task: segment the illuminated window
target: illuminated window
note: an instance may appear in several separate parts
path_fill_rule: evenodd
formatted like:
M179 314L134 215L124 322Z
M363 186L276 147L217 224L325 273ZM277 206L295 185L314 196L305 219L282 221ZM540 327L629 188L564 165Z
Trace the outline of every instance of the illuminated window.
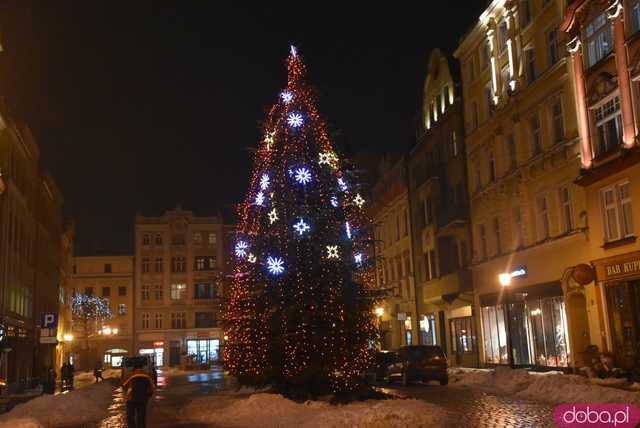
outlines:
M118 314L122 316L125 315L126 315L126 304L122 303L118 305Z
M187 285L183 283L173 283L175 284L171 284L171 299L174 300L182 300L186 299Z
M211 232L208 235L208 243L210 246L215 245L217 241L217 237L215 233Z
M193 240L194 244L199 245L203 244L202 243L202 233L200 232L195 232L193 236Z
M607 21L606 13L602 13L587 24L584 29L583 44L585 48L587 67L593 66L613 50L613 40L612 25Z

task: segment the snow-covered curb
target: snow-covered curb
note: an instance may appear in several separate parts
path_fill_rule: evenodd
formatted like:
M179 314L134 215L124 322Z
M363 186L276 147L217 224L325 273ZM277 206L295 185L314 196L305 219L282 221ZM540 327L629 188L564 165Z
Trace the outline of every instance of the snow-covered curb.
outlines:
M494 370L488 369L450 369L450 384L477 387L503 394L515 395L516 397L552 403L571 403L580 402L584 403L607 402L640 404L640 393L599 385L587 378L577 375L567 375L560 372L531 373L523 369L511 369L507 367L498 367ZM604 384L615 384L615 382L600 382Z
M57 395L44 395L19 405L0 417L0 428L27 428L44 427L49 428L73 426L78 426L97 421L106 416L108 406L111 401L113 391L117 385L116 380L108 380L63 394Z
M241 399L236 395L213 395L194 399L183 410L181 418L193 423L212 423L217 427L234 428L257 426L268 428L302 427L307 428L336 428L340 427L359 428L373 428L438 427L443 426L447 418L447 412L435 405L412 399L372 400L344 405L332 405L326 402L310 401L303 403L297 403L275 394L257 393Z

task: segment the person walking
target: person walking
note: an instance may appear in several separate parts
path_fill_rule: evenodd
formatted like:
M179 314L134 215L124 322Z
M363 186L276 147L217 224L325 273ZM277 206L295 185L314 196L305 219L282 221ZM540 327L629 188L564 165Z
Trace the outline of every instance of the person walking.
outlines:
M102 365L100 361L98 361L95 366L94 371L94 375L97 384L100 379L100 381L104 381L103 377L102 376L103 369Z
M122 385L126 395L127 422L129 428L146 428L146 413L148 400L153 394L155 390L155 386L151 375L143 369L144 366L142 362L137 362L132 370L125 378Z

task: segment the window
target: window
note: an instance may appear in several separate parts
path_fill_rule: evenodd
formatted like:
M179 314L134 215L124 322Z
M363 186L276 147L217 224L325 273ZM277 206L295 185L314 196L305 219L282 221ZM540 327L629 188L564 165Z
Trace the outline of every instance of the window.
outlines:
M458 147L456 131L452 131L451 138L451 153L452 157L457 157L458 155Z
M483 70L487 68L489 64L490 60L491 54L490 48L488 43L483 43L481 49L480 57L481 59L481 70Z
M102 297L110 297L111 293L111 288L109 287L102 287Z
M158 257L155 260L155 270L158 274L159 273L163 271L163 262L162 258Z
M524 236L523 225L520 207L514 207L512 212L514 228L514 243L515 249L521 248L524 244Z
M515 139L513 134L509 134L505 139L506 149L507 154L508 152L509 170L515 169L517 166L517 155L516 148Z
M149 322L150 320L149 313L143 313L141 314L142 324L142 329L148 329L149 327Z
M186 258L182 256L177 256L179 257L172 257L172 272L182 273L186 271Z
M150 245L150 235L145 233L144 235L143 233L143 245L146 246Z
M472 317L465 317L463 318L454 318L450 320L450 325L452 341L452 348L455 353L462 353L473 352L473 336L472 323L473 325Z
M112 265L110 264L105 264L104 267L104 273L111 273L112 271Z
M163 327L163 313L155 313L154 326L157 329L162 329Z
M195 260L195 267L194 269L198 271L201 271L205 269L205 261L203 257L196 257Z
M198 340L187 340L187 354L200 363L206 363L218 360L220 351L220 339L200 339Z
M195 328L207 328L216 327L217 324L214 312L195 312Z
M529 119L529 129L531 144L532 157L537 155L542 152L542 146L540 124L539 119L537 115L536 115Z
M547 32L548 56L549 66L551 66L558 62L560 58L560 46L557 27Z
M481 224L478 226L480 242L479 243L479 260L485 260L487 257L487 244L486 229L484 224Z
M563 186L559 188L558 192L560 208L561 224L562 229L563 227L563 233L567 233L573 230L574 228L573 211L571 198L571 194L568 186Z
M163 300L163 286L159 284L158 284L154 286L154 296L155 300Z
M119 286L118 289L118 296L126 296L127 292L127 288L124 286Z
M216 256L196 256L194 262L194 270L199 271L212 270L216 268Z
M561 99L557 99L551 107L552 130L553 134L553 143L557 143L564 140L564 132L563 115Z
M613 48L613 42L612 26L608 21L605 12L595 18L585 26L583 41L584 50L586 53L587 67L590 67L594 65L607 55Z
M148 257L144 257L142 260L142 272L144 273L148 273L149 271L150 265L149 259Z
M215 245L217 241L217 237L215 233L211 232L208 235L208 244L211 246Z
M171 284L171 299L174 300L184 300L186 297L187 285L183 283L173 283L175 284Z
M549 214L548 199L546 195L542 195L537 197L537 201L538 225L538 235L540 242L550 237L550 223Z
M150 286L148 285L142 285L141 290L141 300L146 301L147 299L148 301L150 296L149 292Z
M532 20L532 15L531 0L521 0L519 9L520 13L520 22L522 28L526 27Z
M502 52L507 48L508 34L508 30L507 23L506 21L502 21L499 25L498 29L499 37L499 42L500 52Z
M162 245L163 243L162 234L158 233L155 236L155 244L158 245Z
M504 364L508 363L508 353L504 309L503 305L482 307L481 312L483 331L484 350L485 356L485 362L491 364Z
M436 329L435 316L432 312L431 314L423 315L419 322L420 331L421 339L421 344L426 345L437 345L436 334Z
M171 328L174 329L182 329L186 328L186 316L185 312L175 312L171 313Z
M616 95L605 102L601 105L594 109L594 113L597 130L597 138L595 150L596 157L606 154L622 143L622 120L620 108L620 98Z
M196 283L194 286L194 299L211 299L215 297L215 290L212 283Z
M93 287L85 287L85 295L90 297L93 296Z
M495 217L493 221L494 237L496 245L496 254L498 255L502 254L501 241L501 234L500 221L498 217Z
M491 83L484 88L485 99L486 103L486 117L488 118L492 116L494 112L493 92L492 90Z
M536 72L535 52L533 48L525 48L525 53L526 75L528 84L533 83L537 77Z
M634 235L630 189L628 180L608 187L601 190L601 198L604 221L605 241L613 241Z
M489 176L491 184L492 183L496 181L497 172L496 169L496 165L495 156L493 151L492 149L489 153L488 158Z
M630 2L630 25L632 35L640 30L640 1L636 0Z
M479 124L478 107L476 101L471 102L471 114L470 114L472 122L471 123L471 128L472 130L477 128Z
M122 316L125 315L126 315L126 304L122 303L118 305L118 314Z
M194 244L199 245L203 244L202 243L202 233L200 232L194 232L193 236L193 240Z
M481 176L481 172L480 161L477 157L474 162L474 172L475 177L474 181L475 186L475 190L478 191L481 189L482 185Z

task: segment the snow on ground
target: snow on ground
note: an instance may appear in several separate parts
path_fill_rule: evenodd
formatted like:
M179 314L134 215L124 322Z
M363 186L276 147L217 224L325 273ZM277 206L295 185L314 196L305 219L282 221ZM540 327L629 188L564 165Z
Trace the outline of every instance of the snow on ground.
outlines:
M477 387L504 394L514 395L519 398L556 403L570 403L581 402L585 403L602 402L632 403L640 405L640 393L611 387L613 385L620 385L620 381L597 381L578 375L569 375L558 372L537 373L529 372L523 369L511 369L507 367L498 367L494 370L488 369L450 369L450 384Z
M37 428L41 427L52 428L86 424L91 422L98 421L106 415L108 406L111 401L113 391L117 384L116 380L110 380L94 384L59 395L44 395L17 406L7 413L0 416L0 428Z
M269 428L301 427L308 428L337 428L341 427L364 428L437 427L442 426L448 415L444 410L435 405L412 399L372 400L344 405L332 405L326 402L312 401L297 403L277 394L257 393L241 398L233 394L226 396L219 394L193 399L183 410L181 417L192 423L211 423L218 427L235 428L254 426Z

